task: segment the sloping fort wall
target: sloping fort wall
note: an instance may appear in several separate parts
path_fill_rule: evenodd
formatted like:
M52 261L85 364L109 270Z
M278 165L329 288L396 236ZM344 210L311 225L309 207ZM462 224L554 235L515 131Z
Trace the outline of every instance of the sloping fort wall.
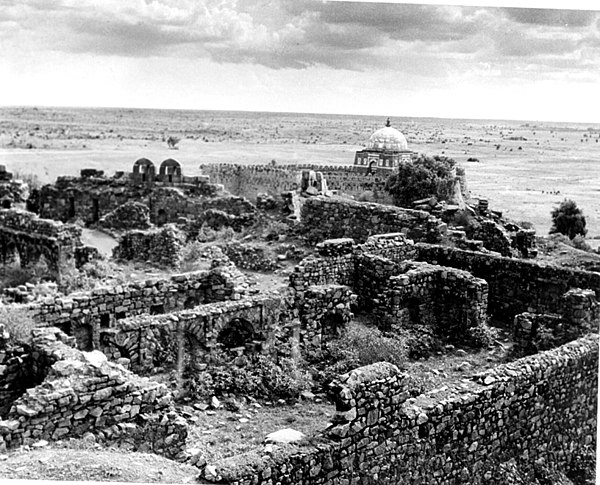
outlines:
M357 369L339 378L332 388L336 395L337 421L310 444L260 456L241 455L215 463L206 469L205 478L209 481L239 485L256 485L278 483L282 485L373 484L421 483L445 485L470 484L504 484L498 465L514 459L522 471L531 471L537 459L564 469L569 466L574 455L587 447L595 450L598 389L598 335L589 335L558 348L502 365L478 375L468 382L455 383L452 393L431 394L409 399L412 385L409 377L390 364L381 363Z

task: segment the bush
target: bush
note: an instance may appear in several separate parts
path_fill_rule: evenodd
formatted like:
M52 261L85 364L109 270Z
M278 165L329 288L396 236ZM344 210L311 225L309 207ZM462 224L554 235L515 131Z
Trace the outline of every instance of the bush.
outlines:
M211 365L207 370L199 373L192 373L187 380L185 388L194 398L206 398L213 395L236 394L274 399L287 398L297 398L301 392L309 389L312 385L312 379L309 373L298 365L294 360L287 358L282 358L277 362L266 356L260 354L252 356L246 365L241 367L236 365L222 353Z
M576 235L572 240L572 246L577 249L588 252L593 252L592 247L589 245L584 237L580 235Z
M582 211L573 200L565 199L560 205L552 210L551 214L553 225L550 230L550 234L558 233L566 235L571 239L573 239L578 235L585 236L587 232L586 227L586 220Z
M385 190L393 196L395 206L411 207L413 201L431 196L435 196L442 201L448 196L448 183L451 179L451 174L455 164L454 160L439 156L431 157L419 154L419 157L411 163L404 163L399 166L396 172L386 180Z
M31 339L31 331L39 325L34 320L31 311L21 306L11 305L0 307L0 323L3 323L10 336L9 341L15 343L29 343Z

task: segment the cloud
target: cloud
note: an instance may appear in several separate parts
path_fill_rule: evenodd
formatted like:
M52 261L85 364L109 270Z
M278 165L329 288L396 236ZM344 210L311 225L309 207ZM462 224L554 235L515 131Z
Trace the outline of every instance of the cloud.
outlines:
M558 26L581 27L591 25L598 17L597 12L581 10L534 9L528 8L506 8L504 11L510 19L523 24L528 24L548 26Z
M489 72L503 74L525 71L535 65L538 72L550 71L558 65L570 65L572 69L587 69L600 63L600 20L598 12L559 10L521 9L344 2L319 2L306 0L133 0L126 2L118 0L58 0L51 2L44 0L0 1L0 48L27 49L41 53L48 50L104 56L134 57L207 58L220 63L241 63L258 64L275 69L303 69L314 66L360 71L388 70L428 77L444 77L478 63L491 66Z

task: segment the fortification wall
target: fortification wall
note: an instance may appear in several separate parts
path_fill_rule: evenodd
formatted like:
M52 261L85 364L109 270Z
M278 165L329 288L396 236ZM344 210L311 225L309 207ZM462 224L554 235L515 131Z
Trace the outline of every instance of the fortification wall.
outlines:
M59 327L70 335L75 335L80 349L87 350L98 348L101 329L114 327L118 321L131 316L143 314L160 314L192 307L202 303L240 299L247 289L244 276L232 266L222 266L211 270L175 275L167 279L154 279L132 283L127 285L98 289L62 298L49 298L39 304L33 304L31 308L34 319L40 323Z
M117 364L107 362L106 357L99 353L83 353L72 348L74 342L56 328L34 330L33 346L33 366L47 369L47 375L42 383L29 389L14 402L10 410L0 422L0 451L32 443L42 439L50 441L70 437L80 437L87 432L92 432L102 440L112 444L127 441L135 446L143 443L147 450L149 444L152 451L174 457L182 453L187 435L186 422L174 414L166 414L172 398L165 385L139 377ZM155 441L148 442L150 435Z
M513 459L522 471L531 471L536 461L541 459L566 469L576 453L588 446L595 450L598 389L598 335L590 335L561 347L500 366L478 375L470 382L462 381L451 385L449 390L409 399L412 386L410 379L393 365L381 363L357 369L341 377L334 385L337 414L334 424L309 445L269 454L242 455L215 463L206 469L205 478L210 481L240 485L257 485L274 483L315 485L348 483L375 484L419 483L446 485L467 484L507 484L498 466Z
M333 238L352 238L359 242L365 242L370 235L400 232L412 240L434 243L440 242L447 229L446 225L435 217L425 212L371 203L365 203L325 197L315 197L305 201L302 210L301 218L306 235L311 243Z
M447 247L417 243L418 259L429 263L461 269L487 281L489 285L489 313L502 317L513 317L517 314L525 312L544 313L560 313L562 295L573 288L592 289L600 298L600 273L582 271L553 266L547 266L528 260L514 259Z
M378 202L384 204L391 204L394 200L384 189L387 175L367 174L364 167L336 165L294 164L280 166L262 165L241 165L225 163L217 164L203 164L199 167L203 173L209 175L213 182L223 184L229 192L255 200L258 193L267 193L273 195L277 195L287 191L295 191L300 188L301 172L307 170L321 172L327 181L328 190L336 190L349 195L357 197L367 191L372 191L374 199Z

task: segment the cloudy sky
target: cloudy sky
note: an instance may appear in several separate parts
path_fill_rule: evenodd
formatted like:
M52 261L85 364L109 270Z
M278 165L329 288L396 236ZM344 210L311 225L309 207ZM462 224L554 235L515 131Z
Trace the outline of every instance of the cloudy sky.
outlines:
M0 0L0 105L103 106L314 112L404 116L422 116L600 122L600 11L379 3L283 0Z

